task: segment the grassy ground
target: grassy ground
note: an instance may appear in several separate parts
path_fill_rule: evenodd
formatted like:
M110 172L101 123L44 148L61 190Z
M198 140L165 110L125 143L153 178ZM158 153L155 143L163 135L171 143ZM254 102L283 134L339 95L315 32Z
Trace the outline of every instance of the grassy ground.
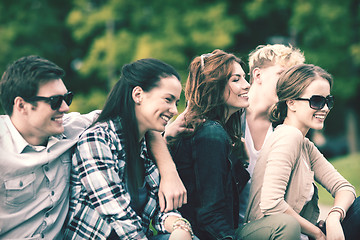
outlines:
M360 192L360 154L353 154L355 155L350 155L343 157L331 159L331 162L336 169L353 185L354 185L357 192L357 196L359 196ZM331 195L320 185L318 185L319 191L319 203L325 205L332 205L333 203L333 199Z

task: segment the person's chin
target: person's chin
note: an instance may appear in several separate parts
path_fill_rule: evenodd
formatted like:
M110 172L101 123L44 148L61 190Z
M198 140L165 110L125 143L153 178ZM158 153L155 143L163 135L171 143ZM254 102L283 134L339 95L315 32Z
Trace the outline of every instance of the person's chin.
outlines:
M316 123L318 124L314 124L312 128L312 129L317 130L322 130L324 126L324 124L322 123Z
M64 128L63 127L59 127L59 128L53 130L53 135L59 135L64 133Z
M155 126L152 128L148 130L159 132L161 132L165 131L165 126L161 125L157 125L159 126Z

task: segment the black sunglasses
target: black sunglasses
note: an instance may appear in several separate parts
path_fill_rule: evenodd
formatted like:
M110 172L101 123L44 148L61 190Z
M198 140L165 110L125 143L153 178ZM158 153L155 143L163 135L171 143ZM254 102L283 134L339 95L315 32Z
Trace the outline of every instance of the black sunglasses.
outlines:
M58 110L61 106L63 101L69 106L71 105L74 94L70 91L63 95L57 95L48 97L36 96L27 99L28 102L34 101L39 101L43 100L49 103L52 109L54 110Z
M333 108L334 104L334 96L330 95L329 95L326 97L319 95L313 95L310 99L304 98L298 98L294 100L304 100L309 102L310 108L317 110L321 110L325 105L326 104L330 110Z

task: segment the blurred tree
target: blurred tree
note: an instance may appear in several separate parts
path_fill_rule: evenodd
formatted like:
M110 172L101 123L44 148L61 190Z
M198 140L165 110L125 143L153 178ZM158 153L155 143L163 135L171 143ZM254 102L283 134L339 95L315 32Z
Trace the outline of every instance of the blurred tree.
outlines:
M248 19L247 26L259 33L254 34L255 38L252 42L262 41L262 44L269 43L282 43L287 42L297 46L303 51L306 57L306 62L318 65L329 71L334 77L335 83L332 91L336 98L336 107L331 111L331 115L327 120L327 125L326 132L331 135L339 135L347 133L351 150L357 152L358 119L360 108L358 104L360 96L358 93L360 89L360 27L360 2L357 0L345 0L341 1L333 0L298 0L294 1L280 0L268 1L258 0L248 1L244 5L246 17ZM273 30L278 27L282 30Z
M49 1L45 0L22 0L16 1L6 0L2 0L0 4L0 72L2 73L8 64L21 57L27 55L39 55L53 61L66 70L67 74L67 78L72 78L74 73L69 66L72 58L71 50L74 43L70 33L64 22L71 7L70 1L56 0Z
M118 77L122 65L141 58L150 57L161 59L177 68L185 79L187 73L184 67L188 65L190 60L194 55L212 50L216 48L226 48L234 44L233 35L240 32L245 28L237 16L232 16L227 14L230 7L226 2L218 1L206 4L195 0L172 1L154 0L150 3L146 0L129 1L123 0L74 0L74 9L70 12L67 22L72 29L74 38L84 47L88 47L88 51L84 51L82 56L79 56L81 63L78 69L80 73L89 78L91 86L103 87L108 89Z
M334 108L331 118L328 118L328 132L336 134L347 132L350 151L353 152L357 151L357 141L356 137L358 120L356 118L355 111L360 112L360 108L358 104L359 99L360 81L360 63L358 60L358 54L360 43L360 17L359 13L360 7L360 2L356 0L345 0L341 1L329 0L323 0L319 1L309 0L307 2L299 1L295 4L295 10L290 23L296 29L299 46L305 51L308 62L312 62L323 67L334 75L335 82L333 91L338 101L344 103L337 108ZM339 122L343 123L342 127L339 126Z
M67 74L65 80L75 78L76 73L71 70L70 64L72 57L72 48L74 44L69 29L63 24L71 7L71 1L55 0L50 1L44 0L21 0L17 1L7 0L2 0L0 3L0 71L1 75L8 65L24 55L39 55L53 61L63 68L64 68ZM73 82L68 82L67 85L71 89ZM0 106L0 113L3 111Z
M180 73L184 82L187 75L187 67L193 57L218 48L234 53L247 60L245 56L259 44L276 43L291 43L304 51L308 63L313 63L326 69L334 76L335 82L333 92L336 98L336 104L327 121L326 134L337 135L348 131L348 137L356 151L356 139L359 129L357 124L360 111L359 77L360 73L360 17L359 12L360 4L358 0L296 0L292 1L284 0L265 1L261 0L186 0L178 1L156 0L138 0L134 1L124 0L21 0L17 1L3 0L0 3L0 72L4 70L7 64L24 55L37 54L45 57L55 62L65 69L67 73L65 80L68 87L77 93L89 93L75 98L74 106L76 110L85 105L86 98L90 98L88 108L101 108L104 102L99 102L118 78L123 65L140 58L149 57L159 58L173 65Z

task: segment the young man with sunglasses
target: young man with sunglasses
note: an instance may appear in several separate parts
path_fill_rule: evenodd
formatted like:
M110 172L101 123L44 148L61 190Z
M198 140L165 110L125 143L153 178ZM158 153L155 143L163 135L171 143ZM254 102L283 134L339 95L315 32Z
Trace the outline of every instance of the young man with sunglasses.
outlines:
M54 63L38 56L28 56L19 59L9 66L2 76L0 83L0 95L2 106L7 115L0 115L0 239L62 239L61 230L65 221L69 206L69 180L73 148L82 132L93 123L98 115L97 111L84 115L73 113L65 114L69 109L73 96L72 92L68 91L62 80L65 72ZM153 144L154 153L162 178L161 185L164 190L158 190L163 203L162 210L170 210L186 203L186 191L178 177L175 167L164 143L157 141Z
M7 115L0 116L0 184L0 238L39 238L55 239L60 232L68 211L69 173L70 173L72 148L81 132L92 123L97 114L93 113L82 115L74 113L65 115L68 110L72 100L73 94L67 90L62 80L64 72L60 67L45 59L35 56L27 56L19 59L9 66L3 75L0 84L1 104Z

